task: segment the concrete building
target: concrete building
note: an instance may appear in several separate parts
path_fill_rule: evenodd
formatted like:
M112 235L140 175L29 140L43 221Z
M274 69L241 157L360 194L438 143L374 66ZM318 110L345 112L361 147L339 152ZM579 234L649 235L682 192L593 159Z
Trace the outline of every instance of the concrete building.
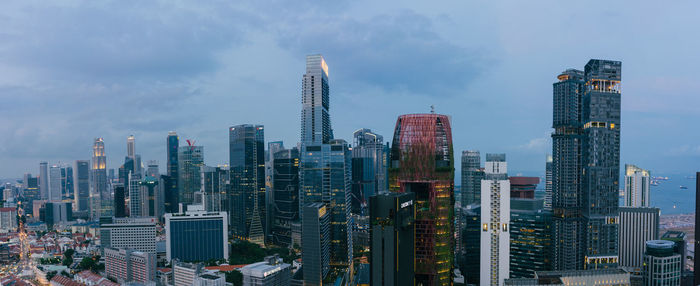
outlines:
M131 282L135 282L146 283L156 281L155 271L156 269L156 261L155 254L137 251L131 249L115 248L105 248L104 252L105 258L105 272L107 276L116 280L120 283Z
M644 281L644 285L652 286L675 285L680 285L681 281L682 268L682 259L680 255L674 252L674 242L663 240L651 240L646 242L646 250L644 254L644 268L643 273Z
M634 165L625 164L626 173L625 174L625 193L624 206L629 207L650 207L650 174L648 170L644 170Z
M545 190L544 205L544 209L550 211L552 210L552 201L553 179L553 170L552 172L553 164L553 158L551 155L547 155L546 159L545 178Z
M265 257L264 261L247 265L241 268L240 271L243 276L243 286L267 286L290 285L291 273L291 265L284 263L278 255L271 256Z
M481 182L481 240L480 285L484 286L488 285L495 286L502 285L504 280L509 278L510 240L510 184L507 173L507 165L504 154L486 154L485 177Z
M329 112L330 94L328 74L328 66L321 55L310 55L306 57L306 72L303 76L302 81L302 100L301 123L301 141L302 145L311 144L315 145L324 144L328 144L333 137Z
M213 259L224 259L228 260L229 256L228 239L228 216L226 212L215 212L197 211L175 214L165 214L166 248L167 262L176 259L183 261L205 261Z
M52 165L49 169L49 185L48 200L52 202L58 202L62 200L62 182L61 167L57 165Z
M371 238L370 249L370 284L379 286L400 285L414 285L414 238L415 224L414 220L415 214L414 203L415 193L384 193L370 197L370 217L371 225L370 234Z
M92 181L90 199L90 217L94 219L98 218L101 214L103 204L104 205L111 205L111 195L108 187L106 167L106 158L104 142L103 138L95 138L93 146L91 171L92 173L91 183Z
M5 207L7 208L0 208L0 232L10 232L14 231L18 227L17 216L17 208Z
M189 263L181 262L177 260L173 260L172 264L173 286L191 286L194 282L197 277L205 272L204 267L202 263Z
M645 242L652 240L657 240L659 237L659 222L660 210L657 208L641 207L620 207L619 210L619 259L619 266L624 267L630 271L637 274L641 272L643 266L645 249L646 249Z
M111 248L132 249L138 251L156 254L156 219L152 217L132 218L124 218L106 217L100 219L100 239L102 248Z

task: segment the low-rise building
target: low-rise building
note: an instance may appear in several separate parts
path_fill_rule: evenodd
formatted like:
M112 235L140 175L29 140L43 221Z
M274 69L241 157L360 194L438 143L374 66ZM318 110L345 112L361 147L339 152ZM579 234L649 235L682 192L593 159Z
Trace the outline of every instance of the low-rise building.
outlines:
M243 275L243 286L266 286L289 285L291 277L291 265L284 263L278 255L265 257L264 261L248 265L244 267L240 270Z

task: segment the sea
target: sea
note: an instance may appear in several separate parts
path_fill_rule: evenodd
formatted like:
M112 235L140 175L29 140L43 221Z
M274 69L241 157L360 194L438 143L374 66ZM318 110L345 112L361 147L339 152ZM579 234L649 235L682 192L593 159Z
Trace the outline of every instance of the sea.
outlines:
M695 174L656 174L652 173L652 177L667 177L669 180L657 180L658 186L651 186L650 200L651 206L659 208L662 215L669 214L690 214L695 213L695 197L696 185ZM686 189L680 187L686 187Z

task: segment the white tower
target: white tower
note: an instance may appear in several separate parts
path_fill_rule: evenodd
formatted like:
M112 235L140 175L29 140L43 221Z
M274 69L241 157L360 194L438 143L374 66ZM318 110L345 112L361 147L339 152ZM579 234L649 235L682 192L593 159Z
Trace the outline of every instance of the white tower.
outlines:
M509 278L510 236L509 232L510 218L510 184L507 174L507 165L504 154L486 154L485 177L481 182L481 239L480 285L500 286L504 284L504 280Z

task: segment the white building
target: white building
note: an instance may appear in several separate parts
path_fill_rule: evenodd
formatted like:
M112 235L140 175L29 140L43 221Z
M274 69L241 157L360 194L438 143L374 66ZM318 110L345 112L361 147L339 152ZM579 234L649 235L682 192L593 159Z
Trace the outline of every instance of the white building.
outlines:
M197 277L205 271L203 264L199 263L197 264L180 262L173 259L172 266L173 286L191 286L194 282Z
M62 189L62 184L61 167L57 165L52 165L49 169L49 185L48 200L52 202L56 202L61 201L62 197L61 191Z
M9 232L15 230L17 227L17 212L16 208L0 208L0 232Z
M650 207L650 174L648 170L645 170L633 165L626 164L625 187L625 193L624 206L633 207Z
M156 261L155 254L125 249L105 248L104 254L105 258L105 272L107 276L116 279L119 283L130 282L136 282L145 283L152 282L156 280L155 272L156 268Z
M645 243L650 240L657 240L659 237L659 220L660 210L657 208L641 207L619 207L619 237L618 241L619 257L619 265L624 268L632 272L638 273L642 270L645 247Z
M507 173L507 165L504 154L486 154L485 177L481 182L481 237L480 286L491 285L495 286L503 285L505 279L509 278L510 239L509 227L510 221L510 183Z
M108 249L108 247L130 249L156 254L156 219L152 217L145 217L143 218L112 218L111 222L103 222L100 227L100 234L101 246Z
M264 261L248 265L240 269L243 276L243 286L266 286L289 285L291 277L291 265L282 262L282 260L278 255L265 257Z

